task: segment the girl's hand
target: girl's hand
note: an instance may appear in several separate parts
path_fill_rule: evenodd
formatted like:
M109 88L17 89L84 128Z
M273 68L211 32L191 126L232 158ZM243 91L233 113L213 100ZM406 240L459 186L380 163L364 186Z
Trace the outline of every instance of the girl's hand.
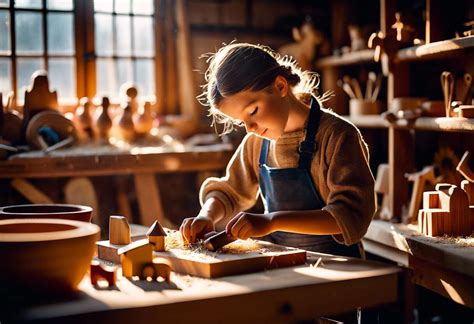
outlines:
M184 241L191 243L195 243L197 238L205 237L205 234L211 232L215 230L214 225L212 219L206 216L198 216L196 217L188 218L184 219L180 227L180 231Z
M269 234L274 231L273 226L271 213L267 214L255 214L244 212L240 212L230 220L226 227L226 231L228 234L243 240L249 239L247 238L252 237L256 237L263 236Z

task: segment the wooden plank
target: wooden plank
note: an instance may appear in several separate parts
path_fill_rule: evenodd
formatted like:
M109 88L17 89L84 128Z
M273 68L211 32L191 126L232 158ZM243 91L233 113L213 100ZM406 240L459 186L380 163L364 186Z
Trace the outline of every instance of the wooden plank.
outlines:
M316 68L322 68L338 66L343 66L374 62L374 49L367 49L353 52L346 53L342 55L338 56L333 56L325 57L321 59L316 62Z
M185 274L207 278L214 278L232 275L255 272L270 269L279 268L303 264L306 262L306 251L298 249L272 244L268 242L258 241L259 249L265 250L262 252L255 252L239 254L225 254L218 252L211 252L201 255L191 254L187 251L176 249L164 252L155 252L154 255L168 259L172 265L173 271Z
M460 54L469 49L472 49L474 46L474 36L468 36L455 39L445 40L428 44L407 48L400 50L397 54L396 61L410 61L420 59L425 59L436 58L448 53L452 57L453 53L458 52Z
M223 150L216 147L216 150L173 152L164 151L161 153L139 154L122 153L97 155L68 155L64 153L50 154L49 156L33 155L30 159L29 154L16 157L8 161L0 161L0 178L26 177L31 178L58 177L85 176L100 176L154 172L162 173L213 170L224 169L233 152L227 149Z
M472 308L474 308L474 294L472 290L473 284L474 284L472 276L468 276L454 271L449 270L443 267L421 259L416 257L410 256L410 267L414 269L413 281L417 284L436 292L462 305Z
M157 219L161 224L165 225L165 217L160 196L157 182L154 173L140 173L134 175L134 180L136 193L140 212L140 223L146 226L151 226Z
M194 322L198 319L205 319L210 322L240 323L245 322L263 323L297 322L354 310L358 307L373 307L378 305L395 303L399 299L398 284L399 269L378 263L349 258L339 258L310 252L307 265L279 269L244 275L226 277L216 280L197 278L171 273L171 283L159 282L138 282L120 278L117 285L120 289L116 290L98 289L90 285L88 277L80 285L80 293L76 298L63 301L19 304L1 316L11 321L48 319L58 321L67 318L69 322L112 322L117 320L121 322L144 321L150 318L160 322ZM311 267L320 257L322 261L318 267ZM258 311L245 312L241 309L257 309Z
M51 204L55 202L45 194L28 181L24 179L20 178L16 178L11 181L11 186L26 198L32 203L37 204Z

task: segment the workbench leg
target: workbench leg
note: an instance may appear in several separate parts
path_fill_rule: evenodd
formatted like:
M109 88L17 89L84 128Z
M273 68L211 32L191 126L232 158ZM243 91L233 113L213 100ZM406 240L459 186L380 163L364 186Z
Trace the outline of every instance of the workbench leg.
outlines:
M147 226L151 226L156 219L165 227L165 219L157 182L154 173L144 173L142 174L135 174L134 177L135 186L140 215L140 224Z
M416 287L413 281L413 270L407 268L403 268L403 271L400 275L399 285L400 297L399 296L400 302L401 318L403 323L409 324L413 323L414 319L414 312L416 305Z

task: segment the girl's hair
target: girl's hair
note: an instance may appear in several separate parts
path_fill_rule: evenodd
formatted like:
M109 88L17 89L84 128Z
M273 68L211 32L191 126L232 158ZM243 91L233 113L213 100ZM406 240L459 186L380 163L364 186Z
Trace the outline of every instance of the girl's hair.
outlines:
M216 126L217 123L225 125L222 134L230 133L236 124L241 126L241 122L232 119L221 112L217 107L222 99L246 90L257 91L270 87L279 74L287 79L292 88L294 93L308 93L316 96L319 83L319 76L316 72L303 71L298 67L295 60L287 56L282 56L267 46L244 43L231 43L220 48L216 53L207 55L209 67L205 74L206 84L202 86L204 92L197 97L201 104L209 107L209 114L213 119L212 126Z

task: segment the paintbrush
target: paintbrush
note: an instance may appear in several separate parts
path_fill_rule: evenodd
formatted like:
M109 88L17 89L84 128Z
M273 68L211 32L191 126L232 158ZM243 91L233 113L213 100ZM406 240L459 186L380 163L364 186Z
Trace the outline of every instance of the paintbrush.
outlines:
M226 231L222 231L205 240L204 243L205 248L210 251L215 251L224 246L237 240L237 238L231 236L226 233Z

